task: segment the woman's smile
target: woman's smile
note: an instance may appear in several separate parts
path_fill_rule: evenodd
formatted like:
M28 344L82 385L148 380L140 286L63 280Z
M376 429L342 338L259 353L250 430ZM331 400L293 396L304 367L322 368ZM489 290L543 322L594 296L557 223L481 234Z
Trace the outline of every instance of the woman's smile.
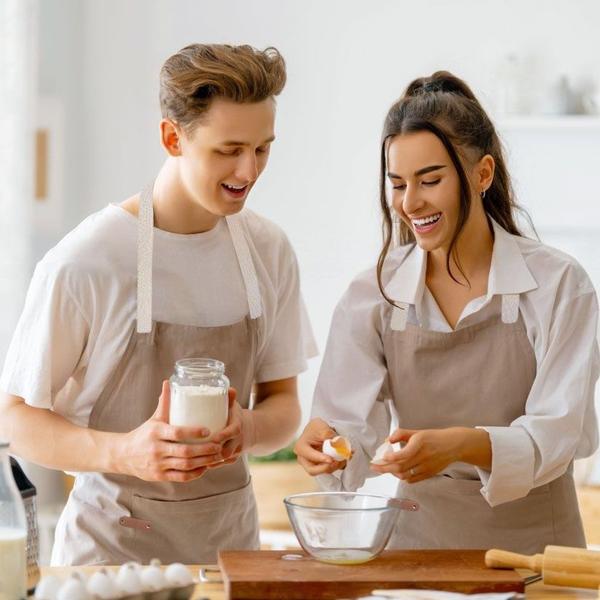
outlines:
M414 218L410 219L415 233L422 234L426 234L434 230L437 226L443 216L442 211L425 217Z

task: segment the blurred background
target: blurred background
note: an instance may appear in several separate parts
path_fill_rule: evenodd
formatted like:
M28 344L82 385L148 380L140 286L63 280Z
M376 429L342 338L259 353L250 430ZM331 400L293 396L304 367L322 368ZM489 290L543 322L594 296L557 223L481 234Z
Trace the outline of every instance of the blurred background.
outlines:
M374 263L379 249L378 168L380 131L386 110L412 79L444 68L467 80L494 119L505 146L519 201L529 212L542 240L574 255L600 285L600 93L600 3L595 0L452 0L211 0L0 0L0 231L3 242L0 263L0 355L2 362L34 267L46 251L87 215L133 194L154 176L164 159L158 136L158 72L165 58L191 42L247 43L260 48L273 45L282 52L288 64L288 84L278 100L277 135L267 170L250 196L249 206L282 226L294 245L300 262L304 295L322 354L333 308L353 276ZM64 476L28 464L27 471L38 488L45 560L56 517L66 497ZM280 498L266 488L261 518L265 531L281 531ZM308 416L320 358L315 358L300 382L305 422ZM577 477L584 494L600 481L600 465L588 459L577 466ZM287 478L302 491L310 485L290 462L285 469L265 475L267 483ZM370 490L393 491L393 481L382 478L369 483Z

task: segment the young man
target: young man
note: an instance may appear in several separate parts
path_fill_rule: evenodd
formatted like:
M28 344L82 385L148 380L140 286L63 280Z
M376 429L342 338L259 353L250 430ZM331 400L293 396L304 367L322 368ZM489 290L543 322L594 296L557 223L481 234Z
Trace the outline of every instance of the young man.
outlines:
M23 313L10 348L1 380L0 437L9 439L13 453L48 467L77 472L76 482L56 532L52 564L114 564L132 560L194 563L214 562L218 550L258 548L257 514L245 453L266 454L286 445L294 434L301 418L295 382L314 343L303 310L296 259L287 238L273 223L243 208L248 194L266 166L274 135L275 99L285 85L285 63L275 48L259 51L248 46L202 45L194 44L167 59L160 74L161 142L168 156L153 184L137 195L88 217L43 258L36 268ZM203 429L168 425L169 392L166 382L177 359L206 356L224 362L233 388L228 426L202 443L181 442L207 434ZM256 408L249 411L250 393L254 384Z

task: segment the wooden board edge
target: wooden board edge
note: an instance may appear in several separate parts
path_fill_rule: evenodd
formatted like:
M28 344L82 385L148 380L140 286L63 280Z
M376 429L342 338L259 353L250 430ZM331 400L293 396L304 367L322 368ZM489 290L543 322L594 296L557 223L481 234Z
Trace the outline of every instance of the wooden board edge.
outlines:
M313 599L334 600L341 597L356 598L371 594L374 589L398 589L398 582L380 583L354 581L350 582L296 582L294 586L286 587L285 591L281 590L276 582L272 582L272 589L265 591L264 583L253 581L235 581L226 586L226 599L231 600L280 600L284 595L287 600L309 600ZM467 594L484 593L500 593L513 592L524 593L525 588L523 580L512 582L500 582L494 583L477 581L460 583L452 582L438 582L434 586L420 583L411 583L403 584L403 589L423 589L454 592Z

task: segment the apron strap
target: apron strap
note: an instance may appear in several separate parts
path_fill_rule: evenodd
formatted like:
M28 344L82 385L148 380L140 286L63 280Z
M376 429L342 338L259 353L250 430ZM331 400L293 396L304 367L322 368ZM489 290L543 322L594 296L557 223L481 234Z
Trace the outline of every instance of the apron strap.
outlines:
M261 316L262 312L262 305L259 284L254 262L251 256L247 240L245 234L241 214L237 214L225 217L230 233L246 289L250 318L255 319Z
M393 306L390 325L392 330L397 331L404 331L406 327L408 315L409 305L408 303L397 303L397 306Z
M515 323L519 315L519 294L502 294L501 316L503 323L508 324ZM390 325L392 330L397 331L404 331L406 328L409 304L405 303L398 303L398 306L393 307Z
M152 183L141 192L140 198L138 220L137 259L137 333L149 333L152 329L152 277L154 218L152 197L154 184ZM254 320L262 315L262 305L258 278L241 221L240 214L226 217L226 222L228 226L242 275L246 290L250 316Z
M153 252L153 228L154 222L152 196L153 190L153 182L141 191L138 213L137 260L137 333L150 333L152 326L152 274Z
M502 322L507 324L514 323L517 321L519 314L519 294L503 294L502 297L502 309L501 307Z

